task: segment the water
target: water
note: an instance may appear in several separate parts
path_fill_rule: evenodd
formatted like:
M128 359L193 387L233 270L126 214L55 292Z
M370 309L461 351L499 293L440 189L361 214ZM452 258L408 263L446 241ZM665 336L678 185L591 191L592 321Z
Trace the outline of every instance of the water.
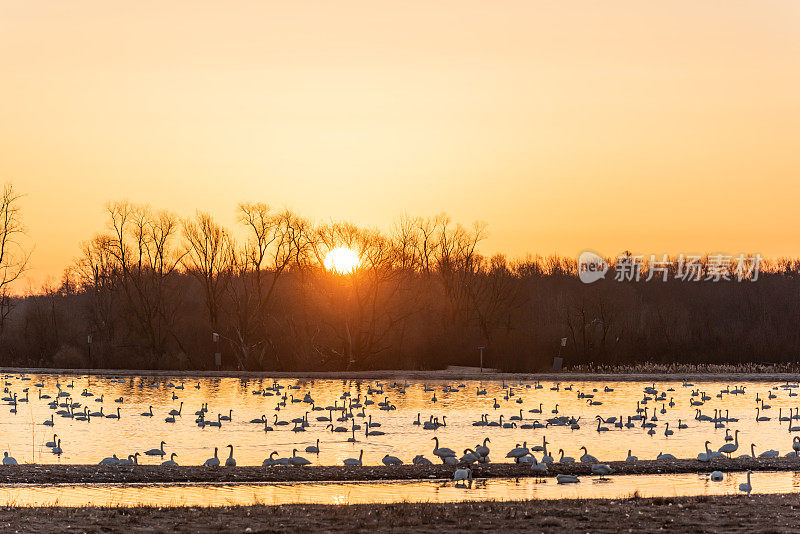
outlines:
M166 453L177 452L180 465L198 465L211 456L217 446L223 461L228 452L223 447L232 443L238 465L260 465L273 449L286 458L294 448L316 465L340 465L344 458L356 457L363 448L365 465L377 465L387 453L408 462L419 453L432 460L433 436L438 436L441 446L454 449L459 455L489 436L492 462L507 461L504 454L518 443L540 444L546 435L549 451L558 459L558 448L563 448L567 455L579 458L582 444L601 461L623 460L630 448L640 459L653 459L661 451L692 459L703 450L707 439L715 450L724 444L725 428L715 428L714 423L695 420L695 407L689 405L693 389L705 391L712 398L699 407L703 414L714 416L714 408L726 410L740 421L724 424L732 432L740 429L738 454L749 453L750 443L756 443L756 453L775 448L783 455L791 450L793 433L786 422L778 422L779 407L783 415L800 405L794 389L763 382L744 383L746 394L715 396L730 383L696 381L694 387L682 387L681 382L656 382L658 391L669 389L663 415L661 402L647 402L648 419L656 408L655 434L650 437L637 421L635 429L616 429L613 424L602 424L611 431L597 432L596 414L606 418L634 415L648 382L607 382L563 381L558 391L551 390L555 382L513 384L513 397L500 381L469 380L410 382L404 394L384 382L384 393L368 395L376 403L366 407L366 417L352 417L363 428L356 433L357 444L346 442L351 433L332 433L316 417L329 415L327 411L310 411L307 432L292 433L292 424L265 433L262 425L248 422L265 414L270 422L301 417L310 408L307 403L287 401L285 409L275 410L280 397L252 394L273 384L271 379L204 378L184 380L184 390L168 387L169 382L180 387L181 378L126 377L120 384L109 377L27 375L31 381L15 376L5 378L6 396L24 397L23 388L29 388L29 402L17 402L15 414L10 403L0 407L0 447L22 463L94 464L115 452L119 457L157 447L166 440ZM280 380L281 391L301 400L307 391L319 407L342 403L345 391L363 402L369 387L376 387L375 380ZM38 396L39 390L56 398L56 382L78 402L107 414L120 408L121 420L94 417L88 422L54 416L54 428L41 425L54 411ZM551 417L557 403L559 415L580 417L580 431L566 426L532 430L472 426L484 413L494 422L503 414L504 423L523 409L523 424ZM208 420L233 410L232 422L223 421L220 428L198 428L193 413L208 402ZM763 413L772 421L756 422L756 393L761 398L771 392L776 396ZM432 415L448 423L434 432L412 424L419 412L423 421ZM370 414L375 422L386 435L365 437L364 425ZM44 445L55 433L60 437L63 454L56 456ZM165 422L168 411L177 408L182 400L184 409L174 424ZM590 393L596 388L595 399L603 405L588 405L588 399L578 398L578 391ZM390 411L379 410L378 403L386 397L397 408ZM303 452L319 438L320 455ZM162 458L142 456L140 463L155 464ZM443 392L443 387L465 385L454 392ZM140 417L152 404L154 417ZM675 435L664 435L667 421ZM543 414L529 413L541 403ZM81 397L84 388L97 396ZM351 421L333 423L350 428ZM689 427L678 430L678 419ZM475 392L485 388L488 394L479 396ZM122 395L122 405L112 401ZM94 401L103 393L103 403ZM667 406L671 397L676 406ZM158 379L159 388L150 387ZM572 383L572 391L563 390Z
M554 479L491 479L475 483L471 489L455 487L452 481L402 481L351 483L328 482L221 485L127 485L111 484L89 485L30 485L0 486L0 506L135 506L139 505L162 506L207 506L309 504L358 504L412 502L457 502L466 501L589 498L628 498L637 490L641 497L670 497L700 495L730 495L739 493L738 484L747 480L744 473L730 473L720 482L712 482L703 474L610 476L606 481L584 476L579 484L557 484ZM788 472L758 472L752 474L753 493L796 493L800 487L800 474Z

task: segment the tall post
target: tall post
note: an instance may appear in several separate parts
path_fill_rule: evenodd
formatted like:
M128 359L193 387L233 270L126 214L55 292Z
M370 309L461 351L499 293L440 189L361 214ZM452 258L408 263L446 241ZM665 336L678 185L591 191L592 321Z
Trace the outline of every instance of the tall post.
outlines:
M480 371L482 374L483 370L483 355L485 347L486 346L482 345L477 347L480 353Z

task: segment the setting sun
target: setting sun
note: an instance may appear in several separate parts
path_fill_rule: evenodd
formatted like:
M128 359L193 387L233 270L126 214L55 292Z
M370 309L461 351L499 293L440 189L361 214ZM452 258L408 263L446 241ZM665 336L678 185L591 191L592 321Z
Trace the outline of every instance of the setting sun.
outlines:
M342 274L349 274L357 268L360 262L358 254L349 248L345 247L337 247L328 252L324 260L324 264L325 268Z

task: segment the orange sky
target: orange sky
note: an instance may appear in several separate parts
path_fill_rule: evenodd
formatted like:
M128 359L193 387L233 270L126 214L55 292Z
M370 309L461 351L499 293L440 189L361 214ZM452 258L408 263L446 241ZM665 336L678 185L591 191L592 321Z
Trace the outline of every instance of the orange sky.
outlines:
M627 248L641 253L758 252L767 256L800 255L796 235L800 224L800 3L795 1L543 2L430 1L364 2L147 2L4 0L0 10L0 181L12 181L25 196L24 216L34 248L30 284L58 274L77 254L78 244L103 228L105 202L116 198L148 203L186 216L202 208L231 223L237 202L253 199L291 208L314 219L347 218L360 224L387 227L401 214L430 215L444 211L466 224L478 218L490 223L485 252L576 254L587 247L611 256Z

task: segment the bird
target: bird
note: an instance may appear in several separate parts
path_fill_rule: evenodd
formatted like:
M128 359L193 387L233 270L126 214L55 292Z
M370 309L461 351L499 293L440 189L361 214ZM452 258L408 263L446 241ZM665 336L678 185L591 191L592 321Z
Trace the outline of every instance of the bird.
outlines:
M226 467L235 467L236 465L236 461L233 455L233 452L234 448L232 444L227 445L227 447L231 449L230 450L229 457L227 458L225 463Z
M433 450L433 455L437 456L441 459L444 464L445 462L445 458L449 457L456 458L456 453L452 449L446 448L440 448L439 445L438 436L431 439L435 441L435 446Z
M388 466L393 465L402 465L403 463L399 458L387 454L382 458L382 462L383 464Z
M457 469L454 473L453 481L454 479L456 487L465 487L465 483L466 481L471 489L472 483L472 470L468 467Z
M111 457L107 457L103 459L99 462L99 465L118 465L120 462L119 458L114 453Z
M735 440L733 444L727 443L720 447L719 450L720 453L726 453L730 458L730 454L736 451L739 447L738 436L739 430L737 429L734 434L734 440Z
M304 458L296 455L297 449L293 449L292 457L289 458L290 464L294 466L300 466L309 465L311 462Z
M155 456L162 456L162 457L166 454L164 450L164 446L166 443L165 441L161 441L160 444L160 448L156 449L152 449L145 451L144 455Z
M613 470L609 465L605 464L598 463L591 465L591 470L593 474L599 475L602 480L604 476L610 474Z
M178 454L173 452L170 456L170 459L165 461L160 465L165 466L178 466L177 462L174 461L174 456L175 458Z
M506 458L514 458L515 463L519 463L519 458L529 454L529 450L527 446L527 442L523 442L523 444L521 447L518 445L507 453Z
M213 457L206 460L203 465L207 467L217 467L221 464L220 463L218 456L218 449L216 446L214 449L214 455Z
M583 445L580 449L585 453L580 457L580 462L585 463L599 463L599 460L593 456L588 454L588 449L584 446Z
M575 475L563 474L557 474L556 479L558 484L563 484L576 483L580 482L579 478Z
M3 465L18 465L18 463L16 459L10 456L8 452L4 452L4 457L2 461Z
M547 464L542 462L538 462L535 457L531 456L534 459L531 463L531 471L542 474L547 473L548 469Z
M317 439L316 442L316 446L312 445L305 448L305 452L310 453L319 454L319 439Z
M348 458L342 461L345 466L362 466L363 453L363 449L361 449L358 458Z
M631 454L631 450L629 448L628 453L626 460L628 462L634 462L638 461L638 457L635 456Z
M710 480L717 482L723 480L723 473L720 471L713 471L710 475Z
M739 484L739 490L743 492L745 492L749 494L752 490L751 479L751 472L749 469L747 472L747 482Z
M560 456L559 461L559 463L574 463L575 459L572 457L568 457L563 454L565 454L563 449L559 449Z

